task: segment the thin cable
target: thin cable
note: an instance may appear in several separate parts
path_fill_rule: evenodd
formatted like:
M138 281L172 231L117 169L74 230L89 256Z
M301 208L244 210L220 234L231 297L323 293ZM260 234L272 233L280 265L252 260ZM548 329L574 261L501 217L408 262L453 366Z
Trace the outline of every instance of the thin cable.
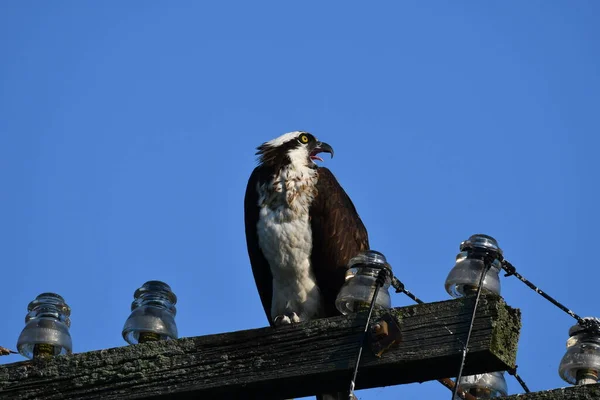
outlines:
M397 293L403 293L420 305L426 303L411 292L405 288L405 286L397 277L393 276L392 279L392 285L395 289ZM453 391L456 385L450 378L443 378L441 379L437 379L437 381L450 390ZM461 398L467 400L477 400L476 397L460 389L457 394ZM455 334L444 324L444 328L452 335ZM464 347L465 345L457 335L456 338L460 344Z
M404 284L398 278L394 276L392 280L392 285L395 289L397 293L403 293L414 301L419 304L423 304L425 302L406 289ZM509 273L505 276L513 275L513 274L531 287L539 293L544 293L534 286L519 274L517 274L513 266L508 262L509 267L505 268ZM526 394L531 392L524 381L517 372L516 367L507 371L510 375L514 376L521 386ZM454 390L455 383L447 377L443 379L438 379L439 382L450 390ZM477 400L474 396L461 390L457 395L467 400ZM446 325L445 328L450 334L454 334ZM457 340L465 347L464 343L457 336ZM566 309L568 313L570 310Z
M18 353L14 351L4 347L0 346L0 356L12 354L16 354Z
M515 267L511 263L504 259L501 264L502 268L506 271L505 277L514 276L524 283L530 288L557 307L575 319L578 323L581 326L585 329L590 330L600 331L597 321L582 318L578 315L547 294L517 272ZM530 390L524 381L516 371L516 366L515 369L509 370L506 372L514 376L526 393L530 393Z
M363 334L356 361L352 379L350 383L349 399L354 399L353 394L360 361L362 354L363 348L367 337L367 333L370 325L370 321L371 317L377 297L380 287L382 287L387 276L388 270L384 268L381 268L377 277L376 281L376 285L370 305L364 328Z
M406 289L405 286L397 277L393 276L392 281L392 287L394 287L397 293L403 293L414 301L419 304L423 304L426 303L411 292ZM456 338L462 346L465 346L464 342L456 335ZM444 327L451 335L454 335L454 331L453 333L445 324ZM438 318L434 314L434 318L437 320Z
M517 367L519 366L515 366L515 368L507 371L510 375L514 376L515 378L519 383L525 392L526 393L530 393L530 391L526 384L517 372Z
M393 276L391 285L395 288L397 294L398 293L403 293L405 294L414 301L419 304L423 304L424 302L415 295L406 289L404 284L395 276Z
M480 278L472 314L465 345L463 348L461 362L457 378L456 378L454 390L453 391L452 400L454 400L457 393L458 388L464 367L465 362L468 349L468 345L472 331L476 314L478 304L482 289L484 279L488 271L491 267L491 263L484 261L484 266L482 269L481 276Z
M600 326L597 321L590 319L585 319L574 313L573 311L566 307L536 286L517 272L515 267L511 263L506 260L502 260L502 267L506 272L505 277L514 275L516 277L530 288L560 309L575 319L581 327L587 330L594 330L600 333Z

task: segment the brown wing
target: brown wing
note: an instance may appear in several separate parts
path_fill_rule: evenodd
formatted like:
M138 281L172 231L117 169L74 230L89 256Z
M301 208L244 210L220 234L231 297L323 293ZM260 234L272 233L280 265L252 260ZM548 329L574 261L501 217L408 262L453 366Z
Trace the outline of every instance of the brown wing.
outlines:
M267 173L263 166L255 168L248 181L244 201L244 214L247 249L249 256L253 274L257 288L265 313L270 324L272 325L270 314L272 297L272 276L270 267L259 246L257 230L257 223L259 218L258 195L256 188L257 184L262 177L266 178Z
M340 315L335 306L335 299L344 282L348 261L354 256L361 252L369 249L368 233L351 200L328 168L322 167L318 169L319 175L317 186L317 194L309 210L313 239L311 262L317 283L324 298L325 312L326 317Z

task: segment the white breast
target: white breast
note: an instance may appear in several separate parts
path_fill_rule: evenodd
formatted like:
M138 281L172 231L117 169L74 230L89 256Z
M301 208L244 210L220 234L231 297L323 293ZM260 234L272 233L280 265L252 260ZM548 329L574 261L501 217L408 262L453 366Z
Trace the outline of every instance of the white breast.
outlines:
M269 263L273 277L273 292L271 312L272 319L279 315L296 313L301 321L317 317L321 311L320 294L313 274L311 270L310 257L312 249L312 235L309 217L310 204L315 195L315 186L317 179L317 171L307 167L296 167L292 165L285 168L274 178L273 182L258 187L260 212L259 221L257 225L260 248Z

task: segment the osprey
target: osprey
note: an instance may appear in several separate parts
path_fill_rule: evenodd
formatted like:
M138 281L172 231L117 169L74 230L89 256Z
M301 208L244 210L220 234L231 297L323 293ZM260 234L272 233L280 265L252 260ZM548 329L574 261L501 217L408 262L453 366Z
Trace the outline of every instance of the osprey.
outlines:
M368 234L352 202L329 169L316 165L315 160L323 161L317 154L327 152L333 157L334 151L330 145L320 141L309 132L293 131L264 143L257 148L259 162L249 178L245 194L244 207L246 241L254 278L264 310L271 326L295 323L312 319L342 315L335 307L335 299L344 282L348 260L361 252L369 249Z

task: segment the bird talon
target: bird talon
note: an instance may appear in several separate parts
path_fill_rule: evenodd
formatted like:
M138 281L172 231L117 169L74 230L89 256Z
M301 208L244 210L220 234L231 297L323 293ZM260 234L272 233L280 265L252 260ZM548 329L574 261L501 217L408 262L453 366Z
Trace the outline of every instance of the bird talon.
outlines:
M277 315L273 320L274 325L277 326L289 325L291 324L291 320L290 319L287 315Z
M298 323L300 322L300 318L299 317L295 312L285 314L276 316L273 320L274 325L276 326L289 325L294 323Z
M294 312L293 312L289 314L288 315L292 323L299 323L300 321L300 319L298 315Z

